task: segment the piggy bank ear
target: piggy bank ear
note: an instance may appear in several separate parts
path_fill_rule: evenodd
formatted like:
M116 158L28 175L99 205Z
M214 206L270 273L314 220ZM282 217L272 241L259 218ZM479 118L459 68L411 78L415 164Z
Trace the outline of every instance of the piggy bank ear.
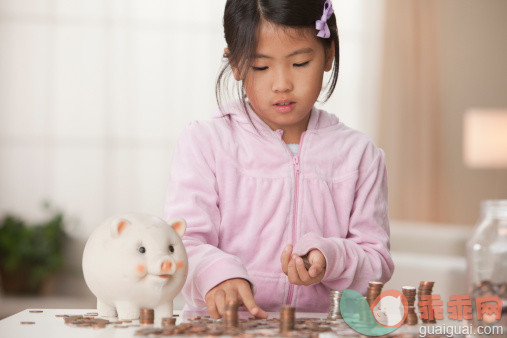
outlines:
M125 228L130 224L127 220L121 218L117 218L113 220L110 225L110 230L112 237L116 238L117 237L118 237Z
M186 225L187 227L186 221L182 218L179 218L168 221L168 223L178 235L180 237L182 237L186 230Z

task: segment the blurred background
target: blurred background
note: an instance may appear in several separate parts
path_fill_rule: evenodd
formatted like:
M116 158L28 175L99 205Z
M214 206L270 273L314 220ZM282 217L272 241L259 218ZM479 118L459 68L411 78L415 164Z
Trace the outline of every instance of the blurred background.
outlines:
M81 269L81 255L87 237L104 218L118 213L141 212L161 216L174 146L185 125L191 120L209 118L216 108L214 86L225 44L221 22L225 0L0 0L0 214L3 226L16 223L30 228L36 225L53 227L52 243L56 256L49 264L47 281L35 291L20 294L0 293L0 318L27 308L95 308L95 301L84 282ZM396 270L389 286L417 285L421 279L435 280L436 292L458 294L465 290L465 245L479 216L481 200L507 198L507 164L503 161L483 164L465 160L464 118L468 112L506 112L507 103L507 0L380 0L333 0L340 38L340 75L335 93L327 103L317 106L337 115L345 123L368 134L385 151L388 169L392 248ZM14 250L24 246L14 243L15 234L0 230L0 242ZM505 151L506 139L497 138L493 142ZM36 257L50 255L43 252L33 252ZM4 250L0 263L9 256ZM178 298L176 307L182 307L182 300Z

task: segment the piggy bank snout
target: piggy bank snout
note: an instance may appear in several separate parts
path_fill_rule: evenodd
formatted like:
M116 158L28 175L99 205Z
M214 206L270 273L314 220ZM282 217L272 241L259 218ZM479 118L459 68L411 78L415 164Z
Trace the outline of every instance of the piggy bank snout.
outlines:
M177 268L177 265L173 258L169 256L163 256L157 260L153 266L153 271L154 269L155 274L172 275L176 272Z
M174 272L172 271L176 269L173 269L174 265L171 260L164 260L161 264L161 272L164 273L169 273Z

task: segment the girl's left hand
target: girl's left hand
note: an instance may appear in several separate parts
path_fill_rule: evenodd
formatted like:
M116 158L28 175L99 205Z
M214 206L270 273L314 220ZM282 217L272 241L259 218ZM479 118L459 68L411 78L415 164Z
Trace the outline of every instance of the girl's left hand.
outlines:
M321 251L316 249L311 250L308 254L308 259L311 265L311 266L307 271L302 258L292 253L292 245L287 245L281 256L281 263L283 272L287 275L290 283L298 285L303 285L307 286L320 283L324 276L326 271L326 263L325 258Z

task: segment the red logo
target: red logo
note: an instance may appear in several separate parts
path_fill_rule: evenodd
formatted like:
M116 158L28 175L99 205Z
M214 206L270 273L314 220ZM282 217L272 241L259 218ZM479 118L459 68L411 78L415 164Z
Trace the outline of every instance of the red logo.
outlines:
M376 299L370 307L375 320L381 325L385 327L398 327L402 325L407 317L408 309L408 303L406 297L400 291L394 290L388 290L381 293Z

